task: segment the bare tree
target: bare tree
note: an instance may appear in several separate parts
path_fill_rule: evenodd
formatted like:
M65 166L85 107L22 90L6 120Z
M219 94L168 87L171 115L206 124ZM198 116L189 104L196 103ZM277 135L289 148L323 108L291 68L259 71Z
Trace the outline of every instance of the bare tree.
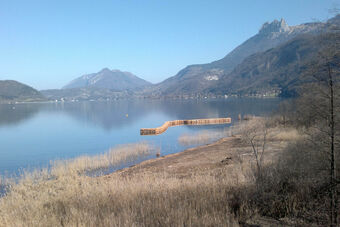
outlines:
M310 82L303 87L301 96L298 102L298 113L301 124L313 130L309 130L311 140L319 150L324 152L328 161L329 181L330 216L330 220L331 226L338 226L338 186L339 182L337 174L338 168L336 164L339 154L339 141L340 137L339 133L340 117L339 81L340 69L340 47L339 43L340 37L340 33L336 31L332 31L318 38L322 39L326 37L329 42L312 64L306 75ZM318 140L315 139L315 132L318 132Z
M265 152L266 147L267 135L268 133L265 119L261 118L253 118L248 121L244 122L240 127L243 141L251 146L253 155L254 155L256 163L256 176L257 180L262 181L262 172L263 160Z
M285 127L288 125L286 124L291 124L292 122L295 118L295 108L296 110L295 104L295 100L283 100L285 101L281 101L277 109L274 113L275 115L280 117L279 122L281 124Z

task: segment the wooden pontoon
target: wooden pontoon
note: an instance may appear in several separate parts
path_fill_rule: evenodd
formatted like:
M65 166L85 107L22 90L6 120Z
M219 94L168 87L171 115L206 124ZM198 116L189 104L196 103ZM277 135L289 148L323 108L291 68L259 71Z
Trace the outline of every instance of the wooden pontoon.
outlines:
M161 126L157 128L144 128L140 129L140 135L156 135L160 134L164 132L170 127L174 126L187 125L202 125L221 124L227 124L231 123L231 118L213 118L211 119L199 119L185 120L181 120L167 121Z

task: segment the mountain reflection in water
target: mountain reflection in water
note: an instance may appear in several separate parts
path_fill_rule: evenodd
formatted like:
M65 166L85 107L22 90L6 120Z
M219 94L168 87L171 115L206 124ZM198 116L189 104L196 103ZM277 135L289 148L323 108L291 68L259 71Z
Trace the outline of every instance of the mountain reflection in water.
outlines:
M186 148L178 143L177 139L183 133L188 133L204 129L216 129L230 126L229 125L213 126L184 126L173 128L158 136L141 137L138 129L157 127L170 120L185 119L231 117L233 122L237 121L239 114L263 115L271 113L281 100L276 98L267 99L235 98L217 100L121 100L113 102L88 102L56 103L4 104L0 105L0 136L1 140L0 147L0 174L14 172L21 168L47 166L50 160L70 158L85 154L89 155L101 153L118 144L133 143L146 140L161 147L162 155L177 152Z

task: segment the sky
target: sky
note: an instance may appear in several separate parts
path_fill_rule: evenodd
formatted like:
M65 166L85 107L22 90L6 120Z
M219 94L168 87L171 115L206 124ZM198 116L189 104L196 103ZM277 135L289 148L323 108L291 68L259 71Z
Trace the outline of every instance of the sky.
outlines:
M257 33L263 23L284 18L289 26L314 21L323 21L331 17L329 9L339 6L340 0L191 0L72 0L21 0L0 0L0 80L10 79L19 81L40 90L47 89L60 88L72 80L82 75L97 72L104 68L117 69L130 72L153 83L158 83L169 77L173 76L179 71L188 65L193 64L208 63L222 58L243 42Z

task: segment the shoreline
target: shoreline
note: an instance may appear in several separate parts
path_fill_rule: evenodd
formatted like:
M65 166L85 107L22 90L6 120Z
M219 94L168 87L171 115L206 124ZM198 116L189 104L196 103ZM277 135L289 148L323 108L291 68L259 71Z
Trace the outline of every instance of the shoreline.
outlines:
M136 175L146 173L163 173L181 177L189 175L195 172L196 173L203 171L210 170L233 164L239 154L234 150L248 147L241 142L241 135L234 135L236 136L225 137L211 143L190 148L184 150L179 152L149 159L128 167L121 169L109 174L97 177L99 178L110 178L117 175L127 176L128 175ZM244 150L241 155L248 154Z
M194 147L183 150L179 152L149 159L134 165L129 166L108 174L97 177L103 179L118 176L132 176L142 174L157 174L162 173L174 176L175 177L187 177L193 174L198 174L218 169L227 167L231 174L230 175L236 174L235 170L245 163L249 166L254 161L254 157L251 146L242 140L242 135L236 134L218 139L217 141L202 145L198 145ZM285 141L284 139L272 135L272 138L267 142L266 153L266 159L270 161L274 161L285 146L289 140Z
M61 101L62 100L54 101L56 100L35 101L1 101L0 104L14 105L15 104L36 104L57 103L68 103L89 102L110 102L119 101L134 100L132 101L139 100L215 100L236 99L241 99L245 98L250 99L288 99L291 97L271 96L231 96L225 97L222 96L218 97L213 97L187 98L181 97L183 98L171 97L157 97L159 98L151 97L141 97L127 98L129 97L123 98L114 99L106 100L108 99L91 100L93 99L85 100L67 100Z
M235 201L239 204L247 205L247 198L249 191L254 189L253 178L254 156L250 146L244 139L242 134L235 134L204 145L200 145L175 153L143 161L133 166L127 167L107 175L92 177L80 174L85 167L98 167L107 157L96 158L92 161L86 158L75 162L63 163L52 173L56 177L50 178L49 172L38 172L28 176L16 184L12 184L10 193L0 199L0 219L3 224L22 225L23 221L27 224L27 219L32 225L38 220L46 225L50 223L64 223L64 219L69 226L82 223L89 225L120 225L124 223L129 226L138 225L152 226L160 224L166 226L171 225L196 224L205 223L211 226L223 226L226 222L231 226L243 226L242 223L269 226L283 226L288 224L283 220L276 220L263 216L259 216L250 205L245 211L241 210L233 205ZM278 128L270 131L266 148L265 163L271 163L279 158L281 152L293 136L287 137L287 133L291 135L292 129L287 128L283 129ZM121 149L118 154L124 155L122 160L129 158L128 151L132 154L147 152L148 146L133 145L128 149ZM254 213L252 217L247 216L247 212ZM17 216L24 217L18 220ZM240 133L237 129L234 133Z

